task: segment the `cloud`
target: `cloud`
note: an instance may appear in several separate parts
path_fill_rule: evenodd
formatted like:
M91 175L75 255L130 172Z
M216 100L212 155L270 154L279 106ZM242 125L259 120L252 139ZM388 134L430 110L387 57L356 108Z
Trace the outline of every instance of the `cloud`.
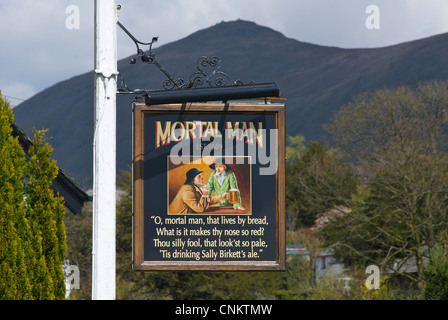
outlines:
M124 0L121 18L143 37L142 30L146 32L146 37L156 35L160 36L160 44L180 39L200 29L206 28L219 22L240 19L252 21L272 28L291 38L316 44L348 48L375 47L385 46L418 39L442 32L448 32L448 0L431 0L427 1L415 0L336 0L228 0L224 1L212 0L172 0L168 1L158 0L149 1ZM381 25L380 30L368 30L364 24L369 15L365 12L367 7L373 3L380 9Z
M116 0L123 5L118 15L120 20L140 41L150 41L153 36L160 36L156 47L185 37L201 29L207 28L219 22L240 19L251 21L261 25L270 27L291 38L316 44L349 48L385 46L421 38L448 31L448 0L374 0L231 0L153 0L149 1L135 0ZM0 53L0 89L7 95L26 98L58 82L93 69L94 31L94 0L21 0L19 1L1 1L0 6L0 39L2 46ZM380 10L380 30L367 30L365 26L366 15L365 8L374 3ZM119 59L135 54L135 45L121 30L117 30ZM80 29L69 30L66 26L66 22L70 15L66 13L66 8L72 5L79 7L80 13ZM8 90L15 88L27 88L21 92L6 92L6 84L10 84Z
M1 92L2 96L8 100L13 107L23 102L24 98L28 98L35 94L35 88L32 87L24 83L14 82L14 83L2 80L0 80L0 84Z
M0 53L1 75L0 88L5 94L25 99L57 82L82 72L86 72L92 68L93 42L93 22L83 18L89 16L93 17L93 13L80 16L81 20L80 30L69 30L66 26L66 20L68 16L65 11L67 6L74 4L79 5L81 12L93 12L93 6L91 1L85 0L80 1L68 0L49 1L43 0L23 0L19 1L9 1L0 5L0 29L9 31L2 31L0 40L2 44L2 49ZM27 88L20 92L14 92L13 88ZM4 83L14 84L8 86Z
M426 37L440 33L448 32L448 1L444 0L431 0L427 1L409 0L407 1L401 0L402 3L401 10L397 13L401 15L398 20L402 22L401 27L402 36L406 36L407 33L411 34L417 39Z

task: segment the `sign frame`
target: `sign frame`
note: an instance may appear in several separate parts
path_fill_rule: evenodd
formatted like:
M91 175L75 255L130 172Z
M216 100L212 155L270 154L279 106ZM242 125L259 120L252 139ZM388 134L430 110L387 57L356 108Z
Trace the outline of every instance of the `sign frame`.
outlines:
M133 186L133 249L132 266L135 271L274 271L284 271L286 267L286 219L285 196L285 138L285 105L281 103L271 103L266 101L262 103L241 102L184 103L180 104L148 105L137 102L133 103L133 159L132 164ZM152 114L196 114L202 114L221 115L240 114L257 115L261 117L268 115L275 119L277 151L277 169L275 173L275 193L274 198L276 211L271 214L275 215L275 245L275 258L266 261L260 260L245 260L231 261L227 260L209 261L150 260L145 260L145 189L145 172L152 169L145 168L145 114Z

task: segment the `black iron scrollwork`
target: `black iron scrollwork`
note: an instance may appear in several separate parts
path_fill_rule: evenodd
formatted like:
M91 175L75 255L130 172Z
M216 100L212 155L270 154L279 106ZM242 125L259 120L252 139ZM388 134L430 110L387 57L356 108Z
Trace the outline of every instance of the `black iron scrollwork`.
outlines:
M216 56L209 57L203 56L197 60L196 67L197 71L190 75L188 82L180 78L174 83L170 80L166 80L163 85L165 89L169 90L178 88L179 89L189 88L208 87L235 86L242 85L244 84L241 80L231 81L230 77L227 74L220 70L221 66L221 59ZM253 81L248 84L254 84Z
M134 65L139 57L142 62L155 65L166 77L167 79L163 81L162 85L164 89L168 90L192 88L207 87L237 86L244 85L244 84L241 80L231 81L227 74L220 70L221 66L221 60L219 57L213 56L209 58L205 56L200 57L197 61L196 66L197 71L190 75L188 82L181 78L175 79L156 61L155 54L152 50L152 46L158 39L158 37L153 37L151 42L145 43L138 40L118 21L117 22L118 26L132 39L136 46L137 50L137 55L135 58L131 58L130 63ZM123 78L122 83L122 87L118 92L127 93L135 91L129 89ZM138 45L149 45L148 54L145 54L143 50ZM254 81L250 81L249 85L255 84ZM147 90L137 90L140 91L149 91Z
M229 85L231 84L229 77L223 72L219 70L221 66L221 59L215 56L209 58L204 56L199 58L197 62L197 72L193 73L190 77L190 81L197 86L205 85L210 87L214 85L216 86ZM207 75L206 70L211 68L212 72Z

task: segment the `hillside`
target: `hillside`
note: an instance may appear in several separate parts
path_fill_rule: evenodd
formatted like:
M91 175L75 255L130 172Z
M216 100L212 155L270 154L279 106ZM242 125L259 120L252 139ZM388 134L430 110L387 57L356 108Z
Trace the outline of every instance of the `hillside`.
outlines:
M346 49L314 45L287 38L277 31L246 21L238 20L230 22L224 22L192 34L184 39L161 46L155 50L157 61L175 78L187 79L196 69L196 60L202 56L219 56L222 60L221 69L233 80L239 79L246 83L253 80L258 83L276 82L281 90L281 96L287 99L287 134L304 134L307 140L322 140L324 133L322 124L328 123L338 108L360 92L402 85L412 85L420 81L439 79L448 79L448 62L445 56L448 49L448 33L420 40L377 49ZM91 187L92 180L93 102L93 71L58 83L27 100L14 109L16 123L30 135L33 127L50 129L48 135L55 150L53 155L61 167L82 186L87 189ZM127 170L131 162L131 105L134 95L117 95L117 170ZM118 68L130 88L161 89L164 76L155 66L139 63L133 65L128 62L134 55L119 61Z

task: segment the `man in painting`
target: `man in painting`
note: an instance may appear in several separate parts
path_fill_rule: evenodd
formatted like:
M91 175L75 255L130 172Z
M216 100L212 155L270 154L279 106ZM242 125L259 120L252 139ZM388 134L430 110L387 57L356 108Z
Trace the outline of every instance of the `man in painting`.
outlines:
M220 195L226 193L228 193L231 189L235 190L239 190L236 176L232 171L229 165L225 163L225 159L218 158L209 167L214 170L214 173L210 175L207 185L211 196L215 192L215 195ZM228 199L216 204L216 206L233 206L234 209L245 210L241 203L241 197L238 191L238 202L231 204Z
M202 213L211 205L219 203L221 201L228 199L228 193L225 193L209 197L209 192L204 186L204 179L202 175L202 172L195 168L193 168L186 172L186 180L169 206L169 213L177 213L181 214L196 213Z

